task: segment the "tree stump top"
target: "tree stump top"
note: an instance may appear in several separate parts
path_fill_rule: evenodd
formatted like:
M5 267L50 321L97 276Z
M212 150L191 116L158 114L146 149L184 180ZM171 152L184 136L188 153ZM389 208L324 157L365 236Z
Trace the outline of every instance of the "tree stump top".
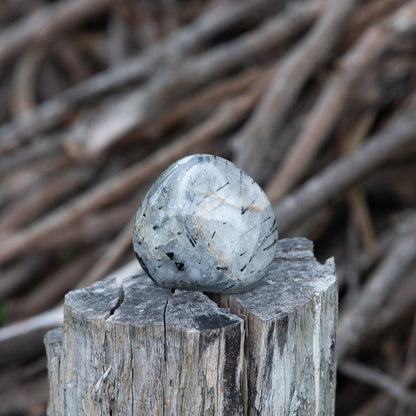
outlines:
M158 325L164 325L168 322L174 324L180 322L181 327L188 329L193 329L202 331L238 323L242 319L227 313L208 297L201 292L175 291L159 287L145 274L125 279L122 287L117 287L116 278L109 282L99 282L88 288L71 292L65 296L65 307L66 313L85 315L89 319L102 319L110 322L140 327L147 324Z
M127 324L150 322L164 324L168 298L176 307L169 306L169 320L181 319L182 323L188 322L191 327L202 329L204 317L190 313L197 307L198 312L211 316L215 313L223 314L210 299L229 296L206 294L199 292L176 290L172 294L172 290L156 286L144 272L143 274L123 280L123 287L118 287L115 278L109 282L99 282L87 288L70 292L65 297L66 307L93 318L100 318ZM265 279L253 290L243 293L231 295L252 312L266 319L272 319L277 315L288 312L311 300L317 291L324 291L335 282L334 263L332 259L323 264L318 263L313 253L313 243L305 238L280 239L275 259ZM230 319L225 315L220 321Z
M273 319L278 315L289 312L310 301L317 292L322 292L335 283L336 278L334 274L334 263L332 259L323 265L317 262L313 252L313 245L311 241L302 238L284 239L279 241L275 259L270 268L266 279L256 288L252 291L240 294L233 295L237 301L252 313L264 319Z
M65 299L63 337L57 331L46 339L51 387L48 414L129 415L243 415L333 415L335 391L335 366L334 345L337 314L337 291L333 260L328 261L323 265L317 262L312 251L312 243L305 239L279 240L277 256L265 279L257 288L245 293L216 295L161 288L145 275L125 279L119 288L115 279L109 282L99 282L87 288L69 293Z

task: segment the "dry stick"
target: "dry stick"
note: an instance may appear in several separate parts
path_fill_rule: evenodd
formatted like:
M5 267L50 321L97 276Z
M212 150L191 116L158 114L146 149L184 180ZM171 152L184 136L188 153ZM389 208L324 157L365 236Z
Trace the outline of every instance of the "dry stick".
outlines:
M238 94L251 85L255 81L263 77L270 77L272 69L269 67L261 67L259 68L252 68L248 70L220 81L196 94L193 95L179 103L173 108L169 108L166 112L156 119L151 121L143 126L140 131L140 136L160 134L164 131L171 129L176 124L198 111L218 104L232 95Z
M295 101L301 89L314 70L328 58L357 2L352 0L343 2L333 1L310 32L306 34L303 41L295 47L276 72L273 83L252 116L241 131L233 139L235 150L235 162L256 179L261 178L264 163L270 152L276 132L280 129L287 113Z
M135 6L133 6L136 13L136 15L140 16L138 23L142 29L138 31L136 41L137 45L141 48L146 48L150 45L155 44L158 40L159 33L162 31L161 26L152 12L152 4L143 2L137 3L137 1ZM193 9L193 12L188 20L191 20L204 13L199 6L198 8Z
M14 199L22 198L25 194L35 187L45 182L45 178L48 178L54 175L59 175L66 169L73 164L73 160L59 152L59 153L50 158L40 158L37 164L32 164L30 170L28 170L27 166L19 166L19 168L11 174L1 178L0 197L0 205L8 203ZM7 165L4 160L0 156L0 171L3 171L3 163Z
M12 75L8 97L10 113L14 116L16 116L32 109L36 104L36 80L37 72L44 57L47 49L44 47L37 47L30 50L21 57L16 64L16 68Z
M235 39L212 49L201 56L190 58L170 69L157 74L151 81L116 102L110 102L96 115L87 115L84 120L77 123L69 135L68 140L76 141L86 157L93 157L98 155L116 142L165 110L174 99L210 81L218 78L239 67L245 61L260 54L264 51L274 48L282 42L309 24L316 16L322 8L322 2L313 2L301 6L288 8L286 12L271 18L258 28Z
M73 223L68 224L68 226L61 229L59 233L52 234L38 242L37 247L38 250L49 252L75 247L88 246L94 243L98 243L114 237L127 221L134 213L137 208L137 200L133 199L109 208L104 211L88 215Z
M406 387L410 386L413 382L416 375L416 321L416 313L414 316L408 343L406 356L402 378ZM405 416L405 406L399 405L396 408L394 416Z
M12 204L2 212L2 220L0 224L0 234L10 232L14 229L31 222L37 217L39 217L52 207L56 207L61 201L65 199L75 191L88 182L92 175L92 171L79 168L65 171L60 176L52 176L50 180L46 183L41 184L38 188L29 193L24 197L19 199L16 203Z
M392 401L391 397L383 393L379 393L368 400L360 407L354 411L354 416L377 416L382 414L386 415L392 407Z
M34 9L40 6L34 2L30 0L14 0L10 1L6 0L2 2L6 7L2 7L2 12L0 16L0 25L5 26L9 22L17 19L29 13Z
M74 41L67 38L63 38L56 41L51 52L53 56L66 70L72 83L79 83L91 76L93 71L92 66L85 58Z
M30 363L23 363L26 364L19 367L21 368L10 368L5 371L2 371L0 375L0 384L2 387L1 391L8 385L16 383L19 387L19 383L23 383L29 379L36 376L40 374L44 374L46 363L46 357L39 357L39 358ZM3 416L6 413L2 413ZM3 412L3 407L1 409Z
M80 23L83 20L91 16L96 15L107 8L111 4L111 0L65 0L45 6L38 11L10 26L0 32L0 67L9 59L23 50L35 44L41 44L50 41L58 33Z
M414 272L408 274L405 281L395 290L391 300L388 304L378 311L377 315L370 325L367 329L366 334L367 339L379 339L380 334L390 328L397 327L398 322L404 317L416 312L416 273ZM414 232L416 236L416 230Z
M46 362L46 356L39 357L33 357L34 361L6 368L2 372L0 383L1 387L0 392L0 398L1 406L0 415L4 416L28 414L35 416L46 415L46 404L48 397L47 393L48 389L47 380L45 376Z
M397 116L380 132L371 137L362 147L352 154L334 162L320 173L316 175L303 184L299 189L286 197L279 203L274 205L280 231L282 235L286 233L302 220L365 176L388 159L394 153L416 142L416 119L411 109Z
M163 2L164 16L165 14L163 21L162 19L162 24L164 28L164 30L168 31L172 31L173 30L177 27L179 23L178 14L178 6L176 0L164 0Z
M39 270L46 264L46 259L35 255L30 256L30 255L15 264L7 268L2 269L0 283L0 299L5 299L11 296L24 287L33 281Z
M107 31L105 46L108 53L106 60L109 67L114 66L126 59L128 52L127 43L128 45L128 29L120 12L118 4L114 4L112 10L110 20Z
M360 231L363 244L368 254L374 258L377 256L377 249L375 235L370 213L363 188L361 185L356 185L347 192L346 197L350 208L354 216L357 226ZM350 130L349 140L345 136L343 140L344 150L344 154L350 154L359 147L367 135L375 117L375 111L367 111L359 120L356 126Z
M180 102L174 107L169 107L165 112L155 119L153 119L141 126L140 130L132 133L131 138L136 140L137 136L142 137L152 137L159 136L185 119L191 117L198 111L210 108L233 95L240 93L258 79L263 77L267 78L270 77L271 71L270 67L253 68L223 80L187 98ZM72 156L78 158L85 156L82 149L77 141L71 140L65 140L64 145L67 152Z
M354 299L360 289L360 278L357 261L359 251L361 251L359 245L359 231L351 214L348 222L345 239L345 256L344 260L348 266L346 268L344 276L347 292L343 299L343 306L348 305L349 299Z
M0 175L3 175L12 169L26 165L27 167L27 163L38 159L47 157L57 153L62 153L62 149L61 145L62 137L59 133L57 134L51 134L47 136L38 138L27 145L8 155L7 158L3 158L0 164Z
M41 312L52 307L62 300L63 296L77 284L88 271L97 259L97 251L89 247L82 255L70 262L64 265L51 274L32 292L11 304L9 312L11 316L19 320Z
M416 22L416 2L413 1L400 8L394 15L366 31L358 44L353 48L341 59L340 68L330 79L308 117L301 133L295 141L280 167L267 186L266 191L272 203L278 201L304 175L333 124L338 118L345 107L354 87L361 78L363 73L367 71L388 47L402 34L415 28Z
M393 403L394 399L393 397L382 392L382 393L377 394L367 401L361 407L354 411L354 416L374 416L383 414L385 415L389 414L393 414ZM408 383L402 382L406 386L410 384L414 381L414 376L410 378Z
M342 373L348 376L383 390L402 404L407 405L416 412L416 395L403 386L403 385L393 378L378 369L368 367L358 362L348 360L340 364L339 368Z
M377 246L375 242L375 234L370 212L368 206L364 190L358 185L356 185L346 193L346 197L349 206L352 212L361 235L362 242L367 253L374 258L377 256Z
M397 9L403 5L404 1L402 0L376 0L378 1L363 2L362 5L352 19L346 30L346 35L342 41L343 45L351 45L359 38L366 29L374 24L374 22L379 21L389 15L394 13Z
M234 94L240 93L257 79L266 75L272 70L268 67L262 67L258 68L253 68L228 78L211 86L197 94L188 98L173 108L168 109L166 112L156 119L151 121L143 126L139 133L140 137L152 136L159 135L158 136L195 112L208 106L212 106ZM66 133L57 133L46 137L39 137L34 141L10 154L0 162L0 176L11 169L25 164L44 155L54 153L61 149L61 144ZM81 150L73 143L65 143L67 152L76 157L80 157Z
M394 225L379 235L376 242L377 244L377 258L371 257L365 252L361 252L358 259L358 266L361 273L364 273L371 269L378 259L382 258L396 240L399 235L403 234L403 231L408 232L414 232L416 236L416 211L412 211L404 208L403 212L400 212L395 215Z
M120 198L130 191L135 189L151 175L156 174L179 158L194 150L198 149L217 138L221 134L241 120L249 111L262 93L266 86L263 81L247 93L239 97L233 99L219 107L212 117L202 123L193 130L166 146L156 151L144 160L136 164L110 179L81 195L75 200L54 211L46 217L26 229L12 236L6 241L0 242L0 264L5 262L20 254L41 241L45 242L52 235L70 223L90 212L101 207L110 201L114 201Z
M357 14L351 23L353 28L359 31L361 28L365 28L375 21L379 19L389 13L396 11L398 7L404 3L403 0L380 0L376 1L364 2L362 6Z
M88 272L84 278L77 284L76 288L83 288L103 278L107 275L120 259L122 256L131 245L132 235L132 221L129 221L127 224L105 251L94 265Z
M337 350L338 362L342 362L348 353L358 344L365 334L369 323L390 294L395 286L399 285L400 282L405 276L404 272L411 262L416 259L416 240L413 234L399 238L389 255L385 258L370 278L368 282L362 290L359 298L356 302L354 306L344 312L340 318L338 329Z
M360 232L363 245L367 253L374 258L377 256L377 246L375 242L375 236L373 224L365 193L362 187L356 184L354 187L346 192L346 197L350 209L354 217L357 226Z
M40 355L44 349L42 342L46 331L62 325L63 312L62 311L62 306L57 307L22 321L0 328L0 367L15 362L20 363L29 359L33 359L35 355Z
M169 37L154 45L138 56L98 74L60 94L56 97L42 104L29 113L7 124L0 129L0 154L18 147L26 140L36 136L57 125L78 106L99 96L129 83L136 82L152 74L164 56L174 52L178 55L182 55L192 51L207 40L252 14L260 18L274 8L272 0L247 0L236 2L227 1L207 12L193 22L176 31Z

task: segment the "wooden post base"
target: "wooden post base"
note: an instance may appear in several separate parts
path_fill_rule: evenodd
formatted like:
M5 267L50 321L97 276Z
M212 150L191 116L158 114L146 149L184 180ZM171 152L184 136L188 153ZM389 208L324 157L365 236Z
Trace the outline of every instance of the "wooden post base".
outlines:
M44 337L47 351L50 388L48 415L112 415L149 416L224 415L332 415L334 411L335 383L335 335L337 315L337 291L333 260L321 266L313 256L311 242L305 239L280 240L277 256L264 282L253 291L236 295L207 295L197 292L173 291L157 287L147 276L125 279L120 290L115 281L98 283L85 289L71 292L65 297L64 328L51 331Z

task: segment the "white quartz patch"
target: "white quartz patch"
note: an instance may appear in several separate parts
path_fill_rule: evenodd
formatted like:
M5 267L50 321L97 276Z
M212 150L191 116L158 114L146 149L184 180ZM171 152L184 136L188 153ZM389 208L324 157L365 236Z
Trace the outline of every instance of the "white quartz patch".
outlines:
M275 254L278 235L275 217L267 197L256 182L231 162L217 156L197 154L186 157L171 165L159 178L151 188L137 211L133 234L134 251L143 268L156 284L165 287L221 293L236 293L246 291L257 285L264 277Z

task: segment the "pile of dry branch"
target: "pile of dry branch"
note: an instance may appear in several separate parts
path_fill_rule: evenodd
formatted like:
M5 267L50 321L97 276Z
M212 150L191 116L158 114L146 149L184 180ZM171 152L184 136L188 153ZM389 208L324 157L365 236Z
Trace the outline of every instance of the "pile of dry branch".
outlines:
M415 415L416 409L416 1L384 0L352 1L310 0L297 1L255 0L117 0L5 0L0 3L0 305L2 326L0 334L0 415L41 415L45 412L46 377L42 338L46 328L57 325L61 319L60 304L66 291L101 279L132 258L131 229L133 215L149 185L170 163L187 154L201 152L217 154L233 160L264 186L275 208L281 236L306 236L314 240L320 257L336 256L340 291L340 315L338 345L339 369L337 415Z

